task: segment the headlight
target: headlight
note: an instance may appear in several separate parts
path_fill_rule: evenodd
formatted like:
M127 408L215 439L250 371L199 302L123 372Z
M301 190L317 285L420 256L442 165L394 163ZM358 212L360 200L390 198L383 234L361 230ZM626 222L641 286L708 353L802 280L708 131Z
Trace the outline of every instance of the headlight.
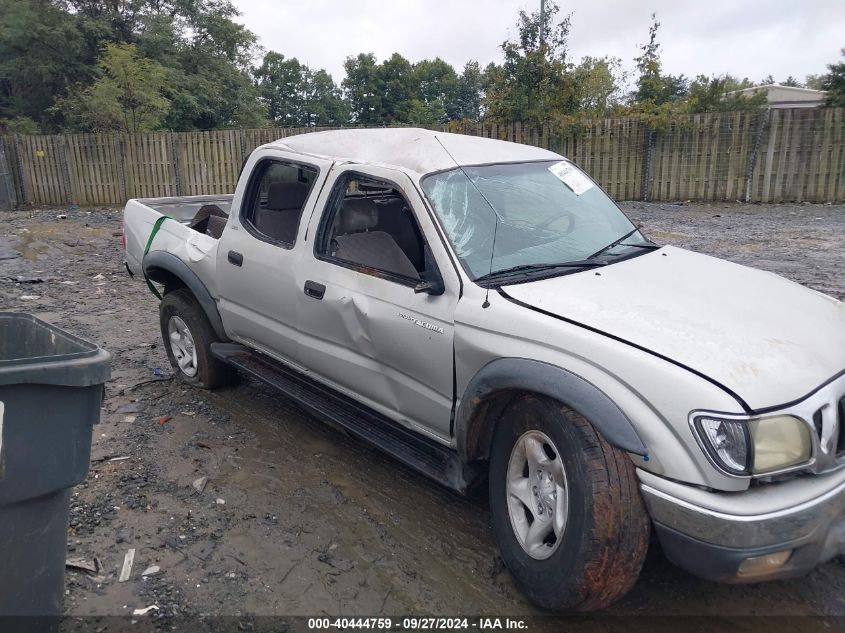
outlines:
M812 444L809 427L803 420L793 416L777 416L748 420L733 420L707 416L699 416L694 419L695 427L705 449L724 470L737 475L764 474L808 462L812 453Z
M698 417L696 421L696 426L707 450L714 459L726 470L735 474L748 474L751 443L747 423L737 421L705 417Z
M812 444L809 426L801 419L791 416L776 416L750 421L750 426L753 443L753 450L752 473L759 474L778 470L803 463L810 459L812 451Z

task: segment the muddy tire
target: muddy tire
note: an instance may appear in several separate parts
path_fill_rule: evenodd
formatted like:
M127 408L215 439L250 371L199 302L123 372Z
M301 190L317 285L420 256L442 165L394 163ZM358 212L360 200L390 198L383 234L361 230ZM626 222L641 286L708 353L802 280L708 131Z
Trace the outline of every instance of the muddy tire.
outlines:
M627 454L609 445L584 417L552 400L529 395L518 398L506 408L497 424L491 448L489 476L490 506L493 526L503 560L524 593L537 605L555 611L593 611L606 607L629 591L638 577L649 543L650 524L640 496L633 464Z
M235 382L237 378L235 370L212 356L210 349L211 343L219 341L204 313L189 290L183 288L167 293L160 304L160 324L162 337L167 355L176 375L183 381L194 386L210 389L214 389Z

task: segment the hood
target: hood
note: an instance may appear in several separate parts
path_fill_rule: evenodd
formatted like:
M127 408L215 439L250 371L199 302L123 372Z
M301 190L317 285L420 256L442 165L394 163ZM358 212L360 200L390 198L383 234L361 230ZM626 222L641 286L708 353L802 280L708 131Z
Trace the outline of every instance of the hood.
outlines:
M785 279L777 275L670 246L604 268L502 288L507 295L530 306L623 339L700 372L737 394L754 411L800 399L845 369L845 303Z

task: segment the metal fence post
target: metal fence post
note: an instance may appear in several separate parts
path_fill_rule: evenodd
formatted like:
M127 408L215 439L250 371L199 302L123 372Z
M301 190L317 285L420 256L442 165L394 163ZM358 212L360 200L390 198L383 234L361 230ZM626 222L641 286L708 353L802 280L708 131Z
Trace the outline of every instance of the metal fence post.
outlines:
M14 135L15 142L16 164L18 172L21 194L20 204L25 204L31 202L30 198L25 175L23 164L21 139L19 133Z
M74 203L73 199L70 174L69 155L68 146L66 137L63 135L59 137L62 149L62 156L61 165L65 202L69 204Z
M177 145L178 137L178 133L174 132L170 134L170 146L173 166L174 170L175 188L176 197L182 195L181 178L181 171L179 157L179 153Z
M115 155L117 163L116 167L118 172L119 185L120 189L120 195L122 199L119 203L124 204L128 198L127 183L126 184L125 163L123 153L122 133L116 130L115 129L114 135Z
M245 161L248 155L247 148L246 150L247 145L246 138L246 132L244 128L240 130L239 138L241 158L241 164Z
M641 197L642 201L649 201L649 183L651 175L653 152L657 132L650 128L646 130L646 139L644 151L643 171L641 191Z
M756 162L763 135L768 124L771 108L766 108L759 122L755 135L753 147L749 155L747 170L747 179L745 201L746 203L751 202L753 187L753 181Z
M13 179L12 169L6 151L6 140L0 137L0 185L5 191L4 195L0 195L0 204L5 200L8 208L2 210L13 210L17 205L17 199Z

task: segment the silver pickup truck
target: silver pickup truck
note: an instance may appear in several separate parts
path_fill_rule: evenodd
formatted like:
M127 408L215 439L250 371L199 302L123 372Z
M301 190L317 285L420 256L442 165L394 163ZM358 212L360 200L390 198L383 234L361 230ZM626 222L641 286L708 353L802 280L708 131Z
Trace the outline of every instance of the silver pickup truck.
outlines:
M463 493L487 479L491 519L503 560L529 599L548 609L590 611L607 606L630 590L638 575L654 529L668 559L697 575L722 582L752 582L800 575L845 551L845 304L774 275L649 240L587 175L559 154L501 141L412 129L337 130L289 137L254 150L232 196L130 200L123 211L127 266L161 295L160 322L168 357L184 382L212 389L244 373L277 388L317 416L373 444L421 473Z

